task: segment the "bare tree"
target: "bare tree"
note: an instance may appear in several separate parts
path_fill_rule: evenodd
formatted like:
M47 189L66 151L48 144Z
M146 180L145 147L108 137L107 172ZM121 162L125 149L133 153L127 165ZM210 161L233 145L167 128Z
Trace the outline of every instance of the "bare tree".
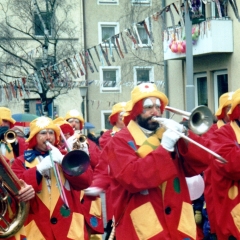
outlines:
M67 1L65 0L20 0L5 0L5 3L0 3L1 14L0 23L0 58L1 56L0 79L4 85L10 82L16 82L19 78L23 80L24 86L28 94L31 93L39 95L44 107L60 94L67 93L68 89L73 87L73 76L77 78L76 74L73 73L71 59L69 62L66 58L81 50L81 45L79 38L80 33L79 22L74 21L74 10L79 6L76 0ZM63 57L66 61L59 62Z

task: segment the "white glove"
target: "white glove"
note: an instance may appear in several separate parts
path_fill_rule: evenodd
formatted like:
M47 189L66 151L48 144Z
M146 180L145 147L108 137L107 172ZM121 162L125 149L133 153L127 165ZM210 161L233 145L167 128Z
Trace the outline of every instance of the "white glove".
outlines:
M46 157L42 159L42 160L36 167L39 173L40 171L41 175L44 175L44 172L47 170L51 169L53 166L52 167L52 162L50 156L46 156Z
M86 189L85 188L84 192L86 195L93 196L98 196L102 191L103 193L103 189L102 188L94 187L90 187Z
M184 128L183 124L180 124L172 119L162 118L161 119L159 123L166 127L168 130L168 126L170 128L172 128L182 133L183 131L184 133Z
M70 148L70 152L72 150L73 146L73 145L77 140L77 138L75 134L73 135L66 140L69 148Z
M179 139L180 137L181 136L169 129L167 129L163 134L163 136L161 142L161 146L168 151L173 152L174 150L174 146Z
M80 145L80 149L78 150L81 150L85 152L89 155L89 149L87 141L83 141L85 142L81 142Z
M63 157L64 157L58 148L52 145L51 143L47 142L46 144L48 145L49 149L49 154L51 154L51 156L54 162L55 162L61 165Z

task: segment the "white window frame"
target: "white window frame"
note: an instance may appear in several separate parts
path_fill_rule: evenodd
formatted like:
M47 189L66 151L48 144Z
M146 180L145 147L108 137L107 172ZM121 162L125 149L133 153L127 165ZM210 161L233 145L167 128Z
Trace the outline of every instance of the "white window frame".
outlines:
M133 5L137 5L148 6L152 5L152 0L131 0L132 4Z
M107 26L105 27L111 26L109 27L114 27L115 33L115 35L119 33L119 22L98 22L98 37L99 43L102 43L102 27ZM107 44L106 42L106 46L109 46L108 42ZM105 47L105 42L104 45ZM113 44L112 45L113 47Z
M105 122L105 114L109 114L110 115L112 111L110 110L101 110L101 129L106 129Z
M205 72L203 73L198 73L194 74L194 79L195 93L195 106L196 106L200 105L198 103L198 90L197 85L198 87L197 83L197 79L199 78L206 77L207 79L207 73ZM207 93L208 95L208 92Z
M119 0L98 0L98 4L101 5L118 5L119 4Z
M217 77L219 75L223 75L227 74L228 76L228 71L226 70L216 70L218 71L214 71L213 74L214 91L214 105L215 113L217 109L218 109L219 105L218 88Z
M121 91L121 87L120 83L121 79L121 67L119 66L101 66L99 67L100 79L100 84L101 82L100 91L101 93L118 92L120 93ZM116 87L104 87L103 72L105 70L116 70Z
M154 67L152 66L135 66L134 68L133 66L134 78L134 86L136 86L138 84L137 79L137 69L146 69L151 71L149 71L150 75L149 78L150 82L154 82Z
M147 44L143 43L142 44L142 48L152 48L152 45L148 35L147 32L146 32L147 40ZM137 31L139 26L140 29L141 28L143 28L145 32L146 30L145 30L144 26L139 25L141 24L136 24ZM134 44L133 47L134 49ZM139 32L138 33L139 35ZM140 38L140 35L139 36Z

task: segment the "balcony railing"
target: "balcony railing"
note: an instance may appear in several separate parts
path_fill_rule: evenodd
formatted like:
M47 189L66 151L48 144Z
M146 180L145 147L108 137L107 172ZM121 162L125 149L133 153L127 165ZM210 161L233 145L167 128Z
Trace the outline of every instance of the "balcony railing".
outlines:
M208 54L221 53L233 53L233 32L232 21L228 17L223 19L213 19L204 21L199 24L193 25L192 32L193 56ZM172 28L167 29L164 33L164 44L163 42L164 50L164 60L179 59L185 58L186 54L184 50L186 50L185 34L184 30L180 27L176 27L175 30Z

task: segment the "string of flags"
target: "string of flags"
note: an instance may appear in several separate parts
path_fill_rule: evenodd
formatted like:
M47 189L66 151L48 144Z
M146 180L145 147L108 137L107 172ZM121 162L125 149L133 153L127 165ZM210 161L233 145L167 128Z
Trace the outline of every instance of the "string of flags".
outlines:
M106 82L98 80L81 80L86 74L89 69L91 73L99 72L96 61L97 61L103 66L111 66L117 59L120 60L124 59L128 52L127 46L130 40L136 50L144 46L141 39L137 26L140 25L144 28L150 42L150 46L154 44L154 35L152 27L154 21L161 21L164 27L164 40L169 40L171 34L163 21L163 13L170 14L173 28L172 32L176 35L178 30L176 30L173 11L175 11L180 18L181 27L184 27L182 8L179 1L176 1L165 7L159 11L139 22L134 24L130 27L110 37L99 44L77 53L72 56L62 60L53 65L42 68L25 77L20 77L7 83L0 85L0 102L4 100L4 99L10 101L14 99L29 98L30 94L30 89L34 89L40 93L43 93L43 87L49 87L49 91L54 91L55 88L59 89L60 88L72 89L77 87L95 84L101 86L105 86ZM196 5L200 0L192 2L189 0L188 5L193 13L197 11L200 5ZM31 58L39 53L39 46L38 48L30 51L27 55ZM129 81L122 81L118 84L125 86L133 85L133 80ZM160 86L163 86L164 82L160 81ZM218 16L222 16L220 12ZM206 4L208 2L202 1Z

